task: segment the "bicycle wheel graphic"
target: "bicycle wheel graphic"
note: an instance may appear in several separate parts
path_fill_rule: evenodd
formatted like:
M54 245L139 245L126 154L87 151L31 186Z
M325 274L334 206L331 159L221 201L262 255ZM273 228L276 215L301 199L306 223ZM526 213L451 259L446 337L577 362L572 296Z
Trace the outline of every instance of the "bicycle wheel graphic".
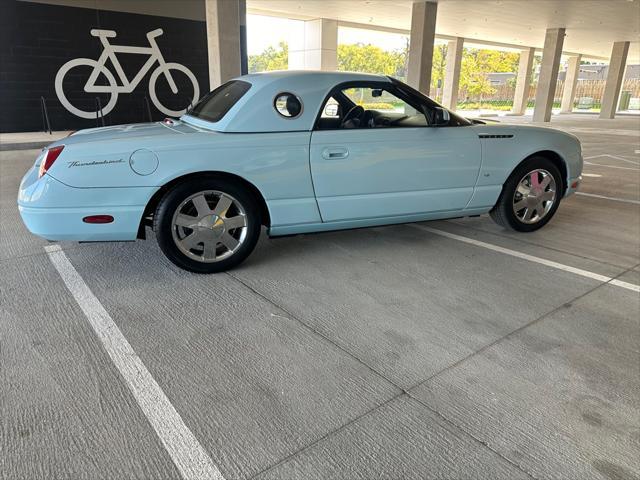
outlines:
M66 75L73 69L77 67L88 67L94 69L98 69L106 78L112 91L110 93L110 99L102 108L102 116L106 116L116 105L118 95L116 90L117 84L113 74L103 65L99 65L97 61L86 58L77 58L66 63L58 70L55 80L55 90L59 100L66 109L71 113L79 117L87 119L96 119L96 112L95 108L91 110L82 110L74 106L69 100L64 91L63 83ZM101 115L98 111L97 116Z
M186 103L190 100L192 105L196 103L200 95L198 83L194 74L185 66L177 63L167 63L157 67L153 72L149 81L149 92L151 100L158 110L171 117L179 117L185 113L187 107ZM193 91L193 97L185 96L185 107L180 110L173 110L163 105L158 98L156 90L156 83L160 75L164 74L165 70L172 70L183 73L188 78L192 85ZM176 74L173 72L172 76Z

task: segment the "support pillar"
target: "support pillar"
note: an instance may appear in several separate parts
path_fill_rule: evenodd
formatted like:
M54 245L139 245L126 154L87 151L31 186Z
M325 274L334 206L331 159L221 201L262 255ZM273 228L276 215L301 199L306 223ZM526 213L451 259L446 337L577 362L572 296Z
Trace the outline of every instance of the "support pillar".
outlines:
M327 19L322 19L304 21L304 36L294 34L290 35L289 44L289 53L288 68L291 70L314 70L333 71L337 70L337 35L338 29L337 20Z
M248 56L247 43L246 4L246 0L241 0L239 3L239 12L240 34L241 63L241 75L245 75L248 74Z
M533 118L533 122L550 122L552 110L556 86L565 33L565 28L553 28L546 31L542 60L538 82Z
M212 90L230 79L241 75L241 25L247 22L240 20L241 11L246 11L245 0L205 0L205 15L207 27L207 37L210 89Z
M444 106L453 111L456 111L458 96L459 84L464 38L457 38L448 43L444 82L443 87L443 97L442 102Z
M626 63L630 42L626 41L614 43L610 60L605 88L602 100L601 107L600 118L605 119L614 119L617 108L625 71Z
M511 113L513 115L524 115L527 105L530 89L533 62L535 54L535 48L528 48L521 51L514 95L513 105Z
M410 41L408 61L407 83L414 88L426 95L429 95L430 91L436 21L437 3L428 1L413 2L412 11Z
M570 113L573 111L573 107L576 87L580 69L581 55L577 55L569 58L569 60L565 77L563 93L561 105L561 113Z

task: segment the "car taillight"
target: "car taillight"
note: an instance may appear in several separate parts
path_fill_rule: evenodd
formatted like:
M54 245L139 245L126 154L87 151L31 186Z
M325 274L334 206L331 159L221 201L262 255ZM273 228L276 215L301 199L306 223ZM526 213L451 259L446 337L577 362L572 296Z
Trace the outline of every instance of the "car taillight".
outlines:
M39 178L43 176L53 164L59 156L64 149L64 145L57 146L47 149L45 154L41 161L39 169Z

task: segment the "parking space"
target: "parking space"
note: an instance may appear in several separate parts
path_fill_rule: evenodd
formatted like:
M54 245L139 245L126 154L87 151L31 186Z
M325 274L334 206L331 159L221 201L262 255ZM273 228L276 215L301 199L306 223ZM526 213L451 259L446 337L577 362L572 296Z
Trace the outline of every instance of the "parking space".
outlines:
M582 139L585 164L583 192L563 202L555 218L544 228L531 234L510 233L495 225L488 216L274 239L263 238L248 261L227 274L204 276L180 271L163 257L152 236L145 242L88 244L61 243L62 252L124 338L224 478L466 478L638 478L640 474L640 364L637 359L640 330L640 120L630 117L603 122L585 114L554 117L553 127L567 130ZM8 478L179 478L185 474L172 446L184 446L182 436L163 437L89 320L87 311L69 291L44 248L48 243L27 233L14 205L19 180L36 156L35 150L0 151L0 408L3 420L0 441L0 472Z

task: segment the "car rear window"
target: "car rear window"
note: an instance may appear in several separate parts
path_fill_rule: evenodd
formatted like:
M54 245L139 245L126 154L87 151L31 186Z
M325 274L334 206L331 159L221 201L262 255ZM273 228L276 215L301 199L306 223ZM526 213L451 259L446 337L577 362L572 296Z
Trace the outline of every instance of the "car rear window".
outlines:
M218 87L201 99L192 109L188 114L195 117L208 121L215 122L220 121L233 106L250 88L251 84L243 81L235 80L226 83Z

